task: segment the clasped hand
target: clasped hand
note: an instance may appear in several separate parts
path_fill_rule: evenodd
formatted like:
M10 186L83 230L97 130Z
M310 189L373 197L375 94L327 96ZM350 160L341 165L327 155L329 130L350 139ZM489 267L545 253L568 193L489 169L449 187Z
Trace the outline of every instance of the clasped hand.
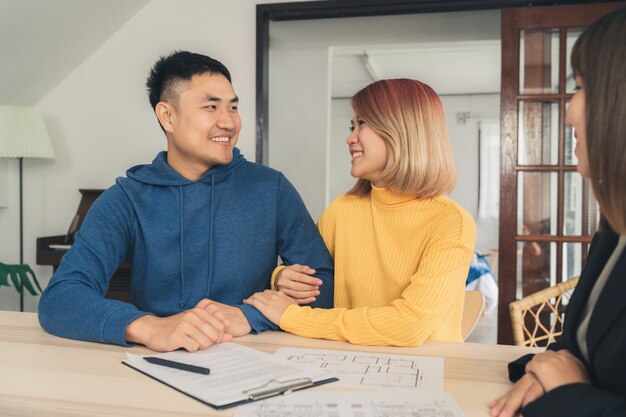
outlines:
M267 291L257 293L244 300L244 303L251 305L258 309L261 313L276 325L280 325L280 320L286 308L293 304L308 304L316 300L316 296L320 294L319 288L322 284L322 280L312 276L316 271L310 267L303 265L296 264L285 267L277 273L274 284L279 291L265 290Z
M246 304L252 305L261 312L264 316L275 324L279 326L281 318L286 308L293 304L298 304L296 301L284 293L278 291L266 290L263 292L256 293L243 301Z
M192 309L167 317L159 317L148 315L136 319L127 326L125 336L127 341L142 344L155 351L170 351L182 348L191 352L207 348L214 344L230 341L234 337L246 335L251 331L251 327L241 309L204 298ZM307 304L313 302L320 293L319 288L322 284L322 280L311 276L316 271L308 266L295 264L284 268L276 275L275 286L282 292L270 291L255 294L244 302L255 307L270 320L278 325L285 309L292 304Z
M513 387L508 393L493 401L489 405L491 417L511 417L517 415L520 409L550 391L561 386L574 383L589 383L586 367L581 361L567 350L563 349L558 351L546 351L536 355L526 366L526 373Z
M191 352L207 348L212 345L230 341L235 336L241 336L249 333L251 328L242 311L238 308L215 302L208 299L203 299L192 309L167 317L159 317L148 315L143 316L130 323L126 329L126 340L135 343L140 343L152 350L162 352L175 350L181 348Z
M287 295L299 304L308 304L315 301L317 296L320 294L319 288L323 283L321 279L311 276L317 271L305 265L294 264L286 267L279 271L275 279L274 285L277 290Z

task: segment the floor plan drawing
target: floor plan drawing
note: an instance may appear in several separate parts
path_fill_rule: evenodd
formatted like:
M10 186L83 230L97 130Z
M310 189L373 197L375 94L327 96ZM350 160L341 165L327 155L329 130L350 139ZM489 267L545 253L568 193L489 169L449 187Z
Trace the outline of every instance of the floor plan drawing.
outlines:
M402 389L435 392L443 392L443 358L402 355L376 354L361 352L299 349L293 348L281 348L273 354L291 362L323 369L328 373L339 378L340 382L334 383L336 387L366 388L379 389Z

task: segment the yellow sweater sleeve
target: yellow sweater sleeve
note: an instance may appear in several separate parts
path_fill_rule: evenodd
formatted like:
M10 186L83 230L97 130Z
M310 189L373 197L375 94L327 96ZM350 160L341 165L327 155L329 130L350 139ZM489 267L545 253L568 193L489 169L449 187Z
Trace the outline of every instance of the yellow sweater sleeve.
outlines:
M277 290L277 288L275 286L275 282L277 274L283 269L286 267L284 266L286 265L282 264L276 267L272 273L271 277L270 286L272 290Z
M454 325L442 326L441 321L443 316L451 313L451 309L462 310L465 283L473 251L475 235L475 227L470 215L460 216L459 222L450 222L447 230L439 230L430 243L415 273L410 278L410 284L402 291L401 296L386 306L378 307L315 309L308 307L290 306L281 317L280 326L283 330L302 336L307 337L346 341L356 344L410 346L418 345L428 339L462 341L460 330L460 320ZM328 231L321 222L320 229L326 241Z

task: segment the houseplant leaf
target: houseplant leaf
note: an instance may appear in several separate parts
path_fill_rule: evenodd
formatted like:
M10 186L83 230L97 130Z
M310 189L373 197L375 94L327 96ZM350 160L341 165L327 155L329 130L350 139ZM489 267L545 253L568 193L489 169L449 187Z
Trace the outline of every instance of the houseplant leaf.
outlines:
M36 295L42 292L42 291L34 272L29 265L25 264L10 265L2 263L0 263L0 286L13 286L19 294L22 292L22 287L26 289L31 295ZM11 281L11 285L9 282L9 277Z

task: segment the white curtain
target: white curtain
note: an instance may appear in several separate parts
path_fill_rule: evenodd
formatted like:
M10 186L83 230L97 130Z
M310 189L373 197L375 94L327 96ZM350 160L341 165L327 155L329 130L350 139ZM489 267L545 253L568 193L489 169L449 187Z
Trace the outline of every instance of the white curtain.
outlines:
M500 164L500 133L498 120L481 120L479 123L480 139L480 185L479 196L478 219L482 220L495 219L499 217L499 192Z

